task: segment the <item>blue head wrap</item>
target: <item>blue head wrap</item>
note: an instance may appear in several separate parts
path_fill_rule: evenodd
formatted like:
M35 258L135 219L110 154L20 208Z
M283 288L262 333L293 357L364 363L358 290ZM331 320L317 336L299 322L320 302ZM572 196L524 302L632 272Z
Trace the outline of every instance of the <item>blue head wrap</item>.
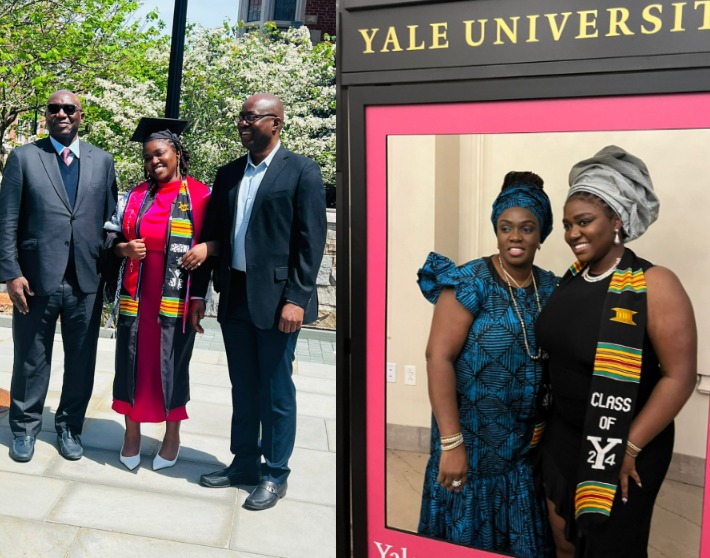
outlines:
M542 244L552 230L553 216L550 201L547 195L541 188L526 182L518 181L501 191L493 204L491 218L495 233L497 230L497 222L502 212L513 207L519 207L528 210L536 217L540 230L540 240Z

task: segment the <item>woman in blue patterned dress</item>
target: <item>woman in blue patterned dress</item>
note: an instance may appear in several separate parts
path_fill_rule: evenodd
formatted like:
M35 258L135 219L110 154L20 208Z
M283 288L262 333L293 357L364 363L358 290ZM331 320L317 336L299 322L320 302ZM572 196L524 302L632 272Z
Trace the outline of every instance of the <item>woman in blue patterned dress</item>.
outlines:
M491 217L498 244L498 254L469 262L459 267L442 255L431 253L419 274L419 285L425 297L436 305L426 352L429 392L433 412L431 452L425 475L419 533L476 548L527 558L543 558L552 552L543 497L534 490L531 456L535 444L537 399L541 381L541 353L534 338L534 321L557 283L554 274L533 265L535 254L552 229L552 211L540 177L530 172L508 172L494 205Z

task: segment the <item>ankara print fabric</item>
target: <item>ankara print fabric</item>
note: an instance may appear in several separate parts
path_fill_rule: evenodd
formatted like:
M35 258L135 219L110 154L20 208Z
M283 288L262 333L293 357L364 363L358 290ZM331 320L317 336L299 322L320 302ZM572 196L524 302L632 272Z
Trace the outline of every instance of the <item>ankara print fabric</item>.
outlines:
M540 558L548 555L551 546L543 500L535 492L531 461L531 446L536 416L536 398L542 375L541 366L532 360L527 353L521 324L515 312L508 287L495 272L490 258L477 259L459 267L446 257L431 252L419 274L419 284L423 295L435 304L443 288L453 287L457 300L475 317L463 347L455 363L456 385L461 426L469 464L467 482L459 493L449 491L436 482L441 453L440 434L432 416L431 453L425 475L419 530L421 534L481 549L512 554L518 557ZM525 324L531 351L535 352L534 322L538 314L534 287L513 290ZM546 303L557 283L555 275L536 267L534 271L541 305Z

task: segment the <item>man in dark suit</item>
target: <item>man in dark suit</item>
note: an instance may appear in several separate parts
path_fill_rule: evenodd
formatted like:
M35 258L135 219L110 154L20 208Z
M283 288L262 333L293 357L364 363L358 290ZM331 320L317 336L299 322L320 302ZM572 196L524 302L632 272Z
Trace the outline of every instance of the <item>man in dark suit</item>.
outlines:
M200 477L202 486L217 487L258 484L244 503L245 509L260 510L272 507L287 493L288 459L293 451L296 429L296 392L291 376L297 338L302 324L314 321L317 317L316 279L323 254L326 232L325 195L319 167L314 161L289 151L279 143L285 113L281 102L275 95L260 94L250 97L244 104L237 124L242 144L248 149L249 154L218 169L201 239L217 242L219 252L214 273L215 288L221 292L218 313L226 348L232 391L231 451L235 456L229 467ZM200 332L199 321L204 315L204 301L194 301L189 312L193 325ZM207 284L195 284L193 294L204 297Z
M10 457L23 463L33 457L36 436L41 430L42 414L49 383L56 320L61 316L61 331L65 356L62 392L55 417L59 451L65 459L76 460L83 455L80 435L93 384L102 301L100 293L99 257L103 238L103 223L110 219L116 205L117 191L113 158L106 152L78 139L78 129L84 118L79 98L70 91L60 90L50 95L45 114L46 124L50 137L17 148L9 154L0 191L0 281L6 282L8 294L13 303L13 333L14 353L9 421L14 438L10 448Z

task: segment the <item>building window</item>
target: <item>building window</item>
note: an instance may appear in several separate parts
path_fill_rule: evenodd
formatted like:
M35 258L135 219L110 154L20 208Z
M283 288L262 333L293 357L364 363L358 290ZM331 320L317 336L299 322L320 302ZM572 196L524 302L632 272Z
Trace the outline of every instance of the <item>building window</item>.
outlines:
M275 0L274 7L274 12L273 19L276 21L296 21L296 0Z
M248 22L261 21L262 0L248 0L247 14L246 21Z

